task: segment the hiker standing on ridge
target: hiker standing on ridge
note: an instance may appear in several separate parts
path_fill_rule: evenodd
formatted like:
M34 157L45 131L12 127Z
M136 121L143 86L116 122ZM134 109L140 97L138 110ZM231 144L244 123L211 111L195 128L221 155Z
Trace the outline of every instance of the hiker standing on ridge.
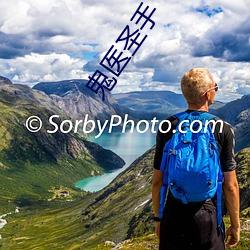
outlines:
M213 103L218 86L207 69L201 68L195 68L185 73L181 81L181 88L188 105L188 110L168 118L172 126L168 133L164 125L157 135L152 184L152 197L154 209L154 216L156 233L160 241L159 250L187 250L191 249L202 250L221 250L236 246L240 238L239 205L239 189L236 177L236 163L234 157L234 148L235 142L233 129L229 124L208 113L208 106ZM221 198L222 192L231 223L230 227L225 232L221 212ZM189 128L196 117L198 121L198 125L202 125L202 132L195 133ZM212 123L209 124L208 132L204 133L203 128L205 121L221 122L215 123L215 128L212 133ZM167 196L166 204L164 196Z

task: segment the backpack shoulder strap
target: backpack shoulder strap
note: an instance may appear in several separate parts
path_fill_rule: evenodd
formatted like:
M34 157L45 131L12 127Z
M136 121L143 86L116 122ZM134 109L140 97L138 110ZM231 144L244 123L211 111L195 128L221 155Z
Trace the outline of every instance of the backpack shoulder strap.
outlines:
M186 111L182 112L181 112L174 115L174 116L178 118L180 122L181 121L184 120L188 115L192 113L191 111L191 113L189 113ZM203 112L205 113L201 113L202 117L206 120L210 120L214 118L218 118L217 116L212 114L208 112ZM193 111L193 112L197 112L198 111Z
M202 112L202 117L206 120L210 120L214 118L217 118L217 116L212 114L208 112L204 112L203 114Z
M176 117L180 120L178 121L182 121L183 120L189 115L187 111L183 111L185 112L181 112L174 115Z
M216 201L217 209L217 225L222 231L222 232L224 231L222 225L222 189L223 175L220 164L219 166L219 170L218 177L217 182L218 180L217 193L217 197ZM218 117L210 113L206 112L202 114L204 119L206 120L210 120Z

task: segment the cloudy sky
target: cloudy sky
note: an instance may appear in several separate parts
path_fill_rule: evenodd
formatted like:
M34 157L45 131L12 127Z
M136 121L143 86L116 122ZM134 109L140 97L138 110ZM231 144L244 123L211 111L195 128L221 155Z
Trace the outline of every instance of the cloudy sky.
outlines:
M192 0L188 1L166 0L149 0L142 3L141 12L148 6L147 15L157 8L151 18L155 22L155 26L150 30L151 23L147 23L141 32L140 37L148 36L117 79L117 84L112 93L147 90L169 90L180 92L179 82L183 74L192 67L205 67L209 69L220 88L216 99L223 101L229 101L250 93L250 0L214 0L206 1ZM141 2L136 0L98 0L9 0L0 2L0 75L7 77L15 83L27 84L31 86L42 81L53 81L78 78L86 79L98 69L112 78L112 73L108 73L99 64L102 59L111 46L115 45L118 51L122 51L125 42L114 43L126 26L129 25L130 34L140 28L145 19L141 19L137 26L135 23L139 16L130 21Z

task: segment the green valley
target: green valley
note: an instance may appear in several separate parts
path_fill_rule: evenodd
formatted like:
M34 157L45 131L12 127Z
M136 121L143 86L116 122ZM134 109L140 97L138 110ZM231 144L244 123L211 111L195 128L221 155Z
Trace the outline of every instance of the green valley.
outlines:
M47 122L49 117L53 114L59 114L63 118L67 118L66 114L57 108L49 96L39 91L33 90L27 86L10 84L0 84L0 184L1 182L0 211L1 214L11 211L17 206L32 205L48 199L54 194L48 191L54 186L60 185L79 191L73 187L75 182L92 175L100 174L112 168L119 168L124 165L124 161L118 156L109 150L104 149L98 145L87 141L83 136L79 135L75 136L58 132L54 134L49 134L45 131L52 126ZM42 130L36 133L29 132L25 126L25 122L28 117L34 115L38 115L44 123Z
M126 171L122 173L109 185L104 189L98 192L85 194L82 197L78 197L71 201L61 198L52 201L21 208L20 213L7 216L8 223L0 232L4 238L1 241L3 249L60 249L64 250L73 249L89 249L93 250L102 249L110 249L113 247L105 245L105 241L111 241L121 247L116 249L157 249L157 240L154 235L150 235L154 232L154 224L152 220L151 185L152 166L154 147L132 163ZM249 220L247 212L249 208L249 189L246 196L241 197L241 203L246 205L242 208L242 226L241 241L239 245L236 249L246 249L249 245L250 230L249 229ZM238 153L236 157L239 167L239 172L245 173L250 166L250 158L249 149L244 149ZM241 188L247 185L247 175L243 181L241 173L239 177ZM229 220L226 216L225 221L228 226Z

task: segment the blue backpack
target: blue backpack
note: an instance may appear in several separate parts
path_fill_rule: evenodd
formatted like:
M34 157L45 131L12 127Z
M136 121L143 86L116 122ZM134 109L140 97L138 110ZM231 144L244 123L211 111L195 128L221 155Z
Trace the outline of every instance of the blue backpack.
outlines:
M192 202L200 202L214 197L217 191L217 214L218 226L221 227L222 217L221 209L222 189L222 183L223 175L221 170L219 150L214 135L210 126L207 122L216 117L208 112L201 113L197 111L190 112L192 113L183 112L175 115L179 120L175 132L170 140L165 145L160 169L163 173L163 184L160 191L160 202L159 217L162 219L166 196L168 189L169 189L175 198L179 199L185 204Z

